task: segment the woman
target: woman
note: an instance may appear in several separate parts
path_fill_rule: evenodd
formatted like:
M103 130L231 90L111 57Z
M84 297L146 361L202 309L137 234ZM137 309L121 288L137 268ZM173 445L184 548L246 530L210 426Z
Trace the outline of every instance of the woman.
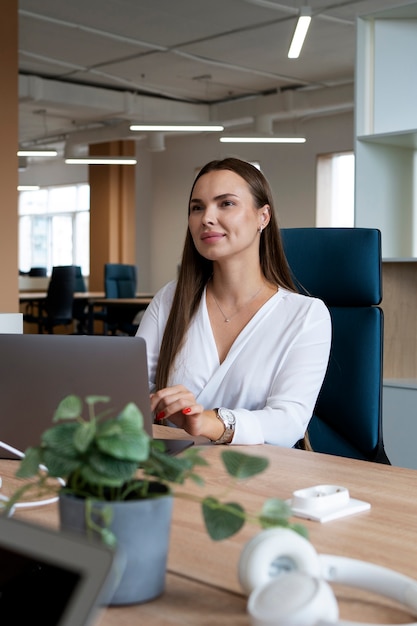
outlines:
M157 293L145 313L137 334L146 340L150 375L151 405L157 420L165 419L194 436L205 436L215 443L250 444L269 443L291 447L304 437L327 367L331 337L330 315L322 301L296 293L283 251L269 186L261 172L249 163L233 158L209 162L197 175L190 193L188 227L178 280L168 284Z

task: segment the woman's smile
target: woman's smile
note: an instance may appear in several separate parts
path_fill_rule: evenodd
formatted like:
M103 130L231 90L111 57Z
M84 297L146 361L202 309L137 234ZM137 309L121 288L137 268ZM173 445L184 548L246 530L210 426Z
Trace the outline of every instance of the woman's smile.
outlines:
M211 244L216 243L225 237L225 234L223 233L212 231L207 231L202 233L200 237L201 241L202 241L207 244Z

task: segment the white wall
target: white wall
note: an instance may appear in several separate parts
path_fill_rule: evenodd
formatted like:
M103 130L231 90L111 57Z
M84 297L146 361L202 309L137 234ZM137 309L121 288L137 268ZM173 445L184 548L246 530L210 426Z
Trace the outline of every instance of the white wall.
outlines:
M316 164L316 155L353 149L353 114L347 113L329 117L319 117L303 123L302 131L308 139L305 144L286 145L282 144L266 145L220 144L217 136L185 136L165 139L166 151L148 154L146 167L147 179L146 189L138 185L137 259L149 245L148 269L142 265L147 262L142 256L140 260L140 273L144 282L140 282L140 289L155 291L176 276L177 265L180 261L187 225L187 205L190 188L197 170L210 160L233 156L252 161L258 161L264 174L270 182L280 225L284 227L315 226ZM145 227L144 202L149 206L145 209L151 213L150 233Z
M41 186L62 185L70 185L88 182L88 165L66 165L62 159L45 158L36 163L32 159L26 170L19 172L19 185L37 185Z

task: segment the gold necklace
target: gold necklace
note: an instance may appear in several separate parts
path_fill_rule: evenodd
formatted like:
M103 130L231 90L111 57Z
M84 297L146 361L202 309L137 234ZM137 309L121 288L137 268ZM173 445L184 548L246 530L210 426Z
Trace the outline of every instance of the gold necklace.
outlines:
M212 296L214 300L214 301L223 317L225 323L229 323L233 317L237 315L240 311L252 302L259 294L263 288L264 287L264 283L262 283L260 288L256 291L256 293L252 295L248 301L238 309L231 315L230 316L226 316L220 306L214 294L213 289L212 292Z

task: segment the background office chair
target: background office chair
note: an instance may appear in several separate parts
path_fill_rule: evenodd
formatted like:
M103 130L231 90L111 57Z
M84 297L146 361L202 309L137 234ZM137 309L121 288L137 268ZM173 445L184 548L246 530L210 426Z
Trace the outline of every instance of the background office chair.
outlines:
M134 265L115 263L106 263L104 270L104 276L105 294L106 298L134 298L136 295L137 283L137 271ZM115 334L119 333L123 334L134 335L139 325L132 323L136 312L131 306L115 305L107 305L104 314L105 329L106 333Z
M382 420L383 312L378 306L382 298L381 259L381 235L378 229L346 228L295 228L281 230L284 248L296 285L300 292L321 298L329 308L332 320L332 344L328 369L325 378L308 431L313 449L318 452L390 464L383 445Z
M76 334L87 334L88 314L87 306L88 302L87 298L74 298L73 303L73 319L76 323ZM82 271L81 266L75 266L75 284L74 291L78 293L86 293L86 286Z
M36 323L38 326L38 333L42 333L45 331L51 334L56 326L66 326L72 323L73 319L73 307L75 284L75 266L56 266L52 268L52 274L49 283L46 297L44 301L39 301L37 313L34 312L33 307L29 307L23 318L27 323Z
M47 268L45 267L31 267L27 275L31 277L46 277L47 275Z

